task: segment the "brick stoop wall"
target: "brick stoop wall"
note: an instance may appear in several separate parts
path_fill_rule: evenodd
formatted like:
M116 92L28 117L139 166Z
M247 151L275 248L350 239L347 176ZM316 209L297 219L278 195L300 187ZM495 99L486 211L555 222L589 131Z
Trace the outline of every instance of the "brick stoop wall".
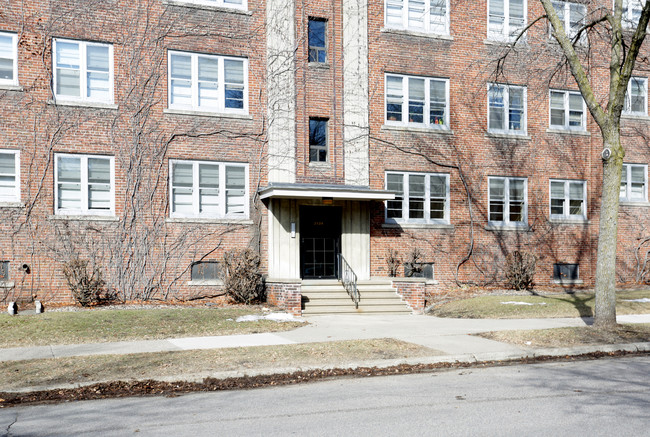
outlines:
M414 313L420 313L424 310L425 302L426 279L422 278L392 278L392 285L396 290L396 292L408 306L412 309Z
M301 300L302 296L301 291L301 280L286 280L288 281L278 282L266 281L267 304L268 303L275 306L295 316L302 316Z

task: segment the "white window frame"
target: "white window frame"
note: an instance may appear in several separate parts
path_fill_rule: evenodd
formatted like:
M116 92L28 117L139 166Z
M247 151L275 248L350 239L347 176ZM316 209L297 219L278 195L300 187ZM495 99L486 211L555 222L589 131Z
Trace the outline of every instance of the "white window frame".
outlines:
M552 219L567 221L574 220L579 221L583 221L587 219L587 182L584 180L551 179L549 181L549 217ZM578 215L578 214L570 214L570 185L578 183L582 185L582 213ZM553 183L561 183L564 185L563 206L563 214L553 214L552 209L552 187Z
M450 0L443 0L445 7L445 13L444 28L441 32L432 22L430 13L431 9L431 0L384 0L384 22L385 28L394 29L399 29L436 35L448 36L450 25ZM409 26L409 8L416 3L424 3L423 20L423 27ZM394 5L401 4L401 19L399 24L389 22L389 4Z
M12 48L13 70L13 79L10 80L6 79L0 79L0 86L19 86L18 73L18 61L17 40L18 42L17 34L8 32L0 32L0 36L6 37L10 37L12 40Z
M53 86L55 98L57 102L73 102L109 104L114 104L114 57L112 44L87 41L54 38L52 45ZM58 68L56 56L57 43L70 43L79 45L79 79L80 97L73 96L61 95L58 94L57 80L58 78ZM109 97L106 99L100 99L92 98L87 96L88 86L87 76L88 72L87 67L87 46L108 47L108 53L109 75L108 81L109 91L108 90Z
M193 218L216 219L223 219L244 220L249 218L250 208L250 203L249 164L245 163L231 162L205 161L173 159L169 159L169 209L171 218ZM199 209L200 201L199 172L199 164L219 165L219 214L214 214L200 213ZM192 213L186 213L174 211L174 202L173 167L176 163L192 165ZM244 214L227 214L226 211L226 167L240 167L245 169L245 180L244 197L243 201L244 205Z
M579 91L575 91L551 89L549 92L549 127L552 129L557 129L573 131L586 131L586 106L583 97ZM552 124L552 99L551 97L553 93L563 93L563 106L564 116L563 125ZM580 97L582 103L580 123L580 126L570 126L570 108L569 101L571 95Z
M172 50L168 50L168 55L167 59L168 65L167 69L168 83L168 108L178 110L186 110L198 112L218 114L235 114L248 115L249 88L248 67L248 59L241 57L214 55L192 52L188 52ZM204 108L199 106L198 62L199 58L206 58L218 61L218 103L216 108ZM190 56L191 60L191 99L192 103L188 105L172 103L172 86L171 61L172 55ZM225 108L225 80L224 61L226 60L243 61L243 108Z
M488 179L488 188L487 192L488 196L488 226L497 227L505 227L528 228L528 201L527 178L517 177L489 176ZM521 221L510 221L510 194L509 189L510 181L519 180L524 182L524 203ZM492 201L491 197L490 182L493 180L504 180L504 200L503 221L490 220L491 211L490 205Z
M228 0L173 0L173 2L194 4L204 6L209 6L222 8L242 10L247 10L247 0L241 0L241 5L236 4L232 3Z
M15 185L13 188L13 194L6 196L0 195L0 203L16 203L20 202L21 196L20 169L20 150L0 149L0 154L13 154L15 158L15 165L14 174L9 176L14 176L15 180ZM4 174L0 173L0 177Z
M498 83L490 83L488 86L487 102L488 130L489 133L524 136L527 135L527 87L524 86L510 85ZM505 129L490 128L490 115L492 110L490 104L490 92L492 87L503 88L503 117ZM510 124L510 91L513 89L521 89L523 92L523 114L521 122L523 128L519 130L509 128Z
M385 205L385 223L403 223L426 224L441 224L445 225L450 223L450 178L449 174L443 173L429 173L415 172L393 171L385 171L385 185L388 190L388 174L402 175L403 192L402 203L402 218L388 217L388 200ZM425 176L424 184L425 188L424 201L424 218L410 218L409 213L409 199L410 195L409 190L409 180L410 176ZM445 184L444 219L431 219L431 176L445 177Z
M644 203L648 202L648 164L624 163L623 165L621 177L621 183L625 182L626 186L625 192L624 196L621 192L620 198L620 202L633 203ZM643 199L633 198L631 196L631 189L630 184L632 167L641 167L643 171L644 176Z
M422 127L436 129L449 130L449 115L450 111L449 96L449 79L443 78L406 75L389 73L385 73L385 91L384 95L385 99L384 107L385 117L385 125ZM423 123L409 121L409 79L419 79L425 81L424 90L425 91L423 113ZM430 89L432 81L441 82L445 84L445 105L444 124L440 124L430 123L431 99L431 94ZM388 111L389 96L388 95L388 81L389 77L401 78L402 84L402 93L401 102L402 106L401 117L402 121L393 120L389 120Z
M644 77L631 76L628 82L626 92L624 105L623 114L629 115L642 116L647 116L648 98L648 79ZM640 112L636 111L632 111L631 106L631 98L632 84L634 80L643 82L644 94L644 100L643 111Z
M489 0L486 2L487 8L487 39L495 41L511 41L515 40L519 32L527 27L527 14L528 16L527 4L527 0L523 0L523 10L524 12L523 23L520 27L511 25L510 20L510 2L513 0ZM503 14L504 22L502 32L497 32L495 28L490 23L490 6L493 1L503 1L504 7L504 16Z
M114 156L106 155L75 154L67 153L55 153L54 184L54 211L56 215L71 216L115 216L115 163ZM88 205L88 189L89 185L88 176L88 158L108 159L110 164L110 209L90 209ZM71 209L59 208L59 182L58 177L59 157L80 158L80 201L81 205L80 209Z
M565 33L572 40L577 34L580 29L573 29L571 26L571 7L579 7L582 11L583 21L587 14L587 7L585 4L562 0L552 0L553 6L557 5L561 5L563 9L563 25ZM578 42L582 44L586 42L584 32ZM552 26L550 26L550 34L552 31ZM584 23L580 23L581 27Z
M621 22L622 28L628 30L635 29L637 24L638 24L639 18L635 18L633 11L635 8L642 9L643 7L643 0L623 0L622 5L622 11ZM612 0L612 9L614 6L614 0Z

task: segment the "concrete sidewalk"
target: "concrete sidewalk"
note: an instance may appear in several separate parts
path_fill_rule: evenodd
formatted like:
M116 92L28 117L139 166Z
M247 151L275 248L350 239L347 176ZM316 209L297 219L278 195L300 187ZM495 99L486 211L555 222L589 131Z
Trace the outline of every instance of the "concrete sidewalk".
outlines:
M175 339L27 347L0 349L0 361L13 361L78 356L138 353L261 346L382 338L391 338L424 346L435 350L435 356L430 359L415 359L419 362L483 360L491 359L498 360L554 353L573 354L569 349L556 350L525 348L469 335L481 332L505 330L525 330L583 326L591 323L591 319L569 318L531 319L446 319L420 315L330 315L307 317L308 325L291 331L275 333L223 336L179 338ZM628 350L642 349L650 351L650 343L631 345L606 345L572 348L576 354L600 350L608 351L621 349ZM619 323L650 323L650 314L644 315L618 316Z

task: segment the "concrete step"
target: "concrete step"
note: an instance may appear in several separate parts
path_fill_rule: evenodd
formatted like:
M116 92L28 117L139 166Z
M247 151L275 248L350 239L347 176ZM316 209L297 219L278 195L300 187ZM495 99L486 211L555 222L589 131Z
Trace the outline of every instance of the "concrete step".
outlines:
M345 307L306 307L303 311L303 315L332 314L357 314L361 313L370 314L410 314L411 310L403 304L402 305L388 306L379 306L375 307L361 306L357 309L352 305Z

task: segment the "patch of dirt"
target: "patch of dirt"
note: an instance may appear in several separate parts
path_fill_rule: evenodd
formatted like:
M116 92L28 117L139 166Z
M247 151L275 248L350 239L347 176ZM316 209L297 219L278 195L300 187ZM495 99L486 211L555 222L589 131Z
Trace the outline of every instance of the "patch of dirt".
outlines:
M590 360L608 357L635 356L646 355L650 353L632 353L621 351L617 352L597 352L575 356L566 356L562 357L548 356L502 361L487 361L475 363L444 363L409 365L405 364L383 368L369 367L312 370L281 374L264 375L222 379L206 378L201 383L180 381L174 382L164 382L152 380L127 382L121 381L95 384L77 388L38 391L26 393L14 393L0 392L0 408L28 405L99 399L144 396L162 396L173 397L192 392L202 392L249 389L297 384L346 377L367 377L422 373L454 368L482 367L536 363L552 361L567 361Z

